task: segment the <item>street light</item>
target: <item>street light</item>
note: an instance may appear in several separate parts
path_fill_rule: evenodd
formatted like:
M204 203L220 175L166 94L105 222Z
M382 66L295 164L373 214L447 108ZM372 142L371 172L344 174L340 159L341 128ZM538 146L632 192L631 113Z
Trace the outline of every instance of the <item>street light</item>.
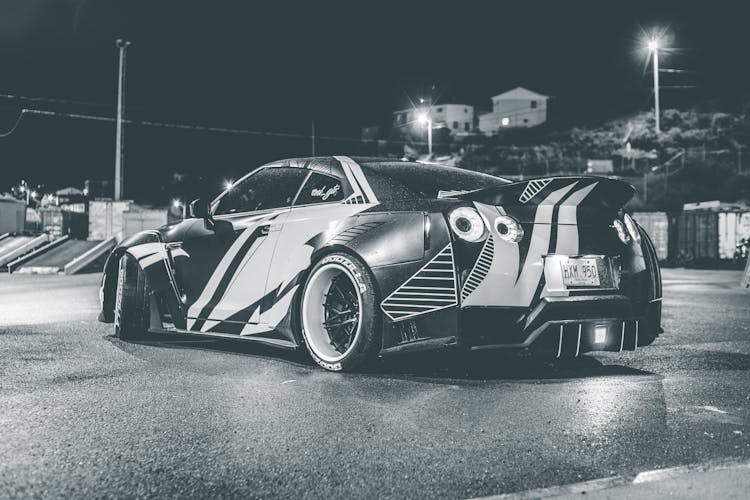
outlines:
M655 106L655 129L657 136L660 134L660 124L659 101L659 63L658 59L659 41L657 38L651 38L647 44L648 50L652 53L653 69L654 100Z
M417 118L419 123L424 125L427 127L428 139L428 153L431 158L432 154L432 121L430 116L428 112L421 112Z
M173 199L172 204L173 208L177 210L178 209L182 210L181 211L183 221L186 217L186 207L182 202L180 199Z

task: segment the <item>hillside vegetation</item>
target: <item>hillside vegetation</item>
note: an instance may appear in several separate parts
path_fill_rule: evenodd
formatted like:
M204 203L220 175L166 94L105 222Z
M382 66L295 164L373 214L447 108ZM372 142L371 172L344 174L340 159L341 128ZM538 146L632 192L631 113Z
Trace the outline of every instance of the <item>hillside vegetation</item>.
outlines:
M588 159L612 159L616 175L628 178L640 191L633 204L645 208L675 208L686 202L719 199L723 201L750 201L750 152L745 149L750 142L750 110L734 113L668 109L661 114L661 134L655 134L653 113L644 112L612 120L590 127L576 127L565 130L553 130L541 127L525 130L509 130L492 137L475 137L465 140L459 166L495 174L527 177L563 173L584 173Z

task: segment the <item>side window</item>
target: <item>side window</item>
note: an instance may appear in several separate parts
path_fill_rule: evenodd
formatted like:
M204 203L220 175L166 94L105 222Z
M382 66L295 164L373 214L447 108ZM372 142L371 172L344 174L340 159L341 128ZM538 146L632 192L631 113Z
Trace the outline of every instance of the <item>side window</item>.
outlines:
M302 188L294 205L300 205L335 202L343 200L345 196L345 188L339 179L326 175L315 172L313 172Z
M213 215L219 215L257 211L290 206L298 190L308 171L304 169L283 167L270 167L261 170L239 182L221 197Z

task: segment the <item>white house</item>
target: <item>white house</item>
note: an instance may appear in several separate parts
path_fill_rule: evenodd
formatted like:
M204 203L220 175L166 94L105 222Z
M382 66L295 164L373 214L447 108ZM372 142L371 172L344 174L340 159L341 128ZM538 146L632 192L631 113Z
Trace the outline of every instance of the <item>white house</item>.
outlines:
M493 111L479 116L479 131L486 135L493 135L503 128L522 127L533 127L545 123L547 119L547 101L550 97L529 90L522 87L517 87L504 93L492 97Z
M431 107L410 108L393 112L393 127L403 132L416 132L425 125L419 122L419 115L422 113L428 113L431 118L434 128L446 127L454 134L464 134L473 131L474 125L474 110L473 106L462 104L436 104Z

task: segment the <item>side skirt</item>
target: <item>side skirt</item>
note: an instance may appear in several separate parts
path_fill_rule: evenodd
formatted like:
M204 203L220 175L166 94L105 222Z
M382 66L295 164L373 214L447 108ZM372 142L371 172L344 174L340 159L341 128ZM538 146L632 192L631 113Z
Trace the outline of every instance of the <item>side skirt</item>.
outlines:
M241 341L247 341L292 350L296 350L299 346L292 342L287 340L266 338L253 336L244 336L214 332L202 332L183 330L175 328L150 328L149 333L173 335L177 336L197 338L214 338L229 339Z

